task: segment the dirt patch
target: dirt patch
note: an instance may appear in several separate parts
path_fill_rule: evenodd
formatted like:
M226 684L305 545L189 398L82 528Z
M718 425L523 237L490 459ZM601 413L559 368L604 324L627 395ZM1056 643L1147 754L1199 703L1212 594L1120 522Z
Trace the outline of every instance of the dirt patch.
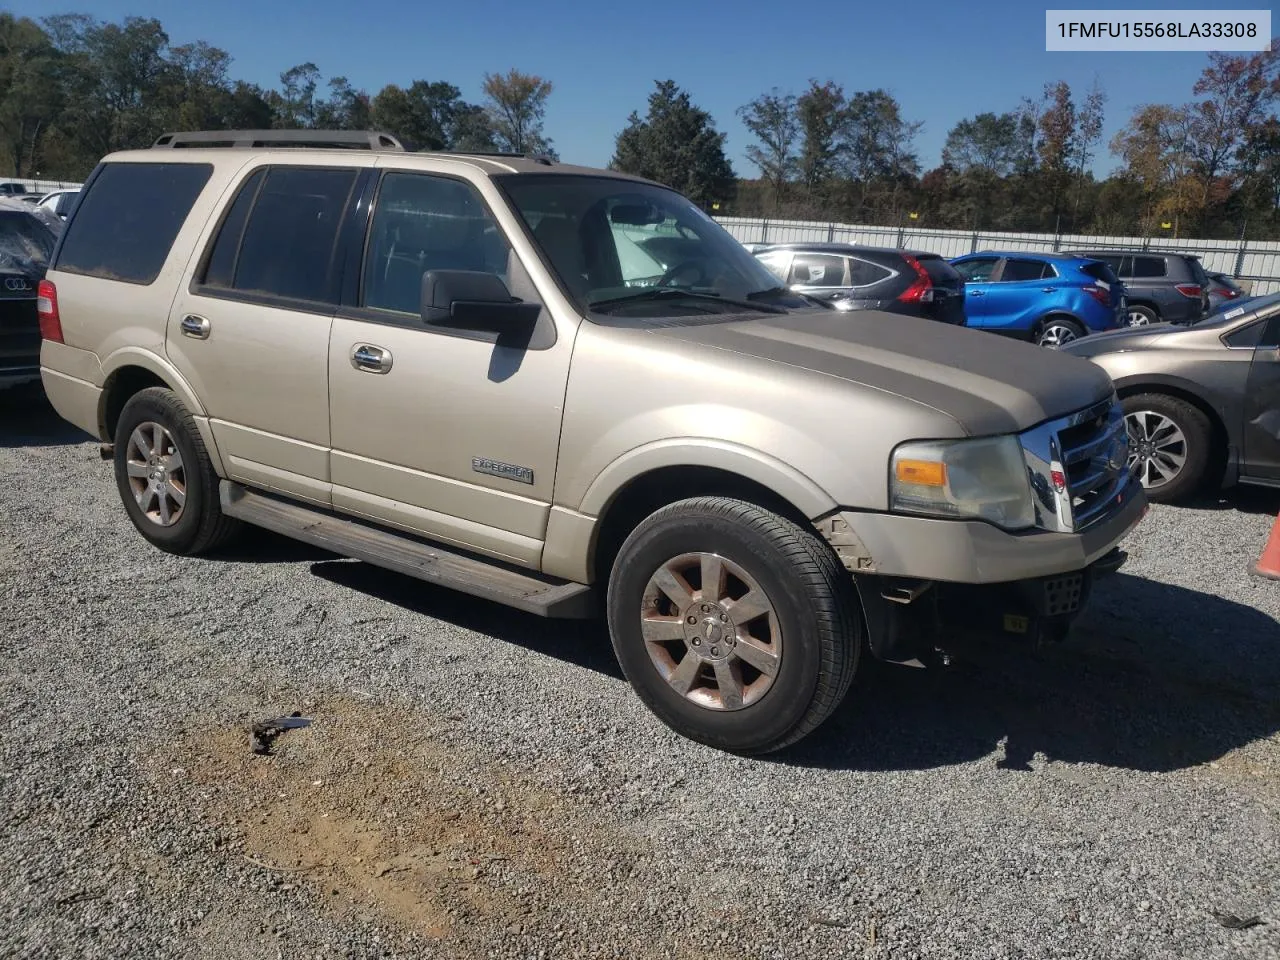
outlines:
M558 930L623 931L645 925L636 907L644 902L644 842L593 820L589 803L536 785L497 761L471 754L463 732L443 733L413 711L336 699L307 712L312 725L281 734L268 757L251 753L247 724L182 734L148 764L158 778L189 795L194 815L231 833L224 856L236 857L291 884L308 887L327 910L372 913L396 926L471 951L500 935L541 941ZM679 956L678 944L638 943L628 956ZM684 900L678 891L665 890L665 902ZM712 926L720 919L709 915L700 919Z

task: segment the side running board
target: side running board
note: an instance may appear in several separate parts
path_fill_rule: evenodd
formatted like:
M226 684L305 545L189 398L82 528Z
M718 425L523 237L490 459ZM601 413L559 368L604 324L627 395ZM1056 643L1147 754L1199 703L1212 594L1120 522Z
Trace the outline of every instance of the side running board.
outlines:
M545 617L583 619L595 615L591 587L551 577L420 540L413 536L379 528L341 515L260 494L237 483L222 480L219 492L222 511L227 515L332 552L454 590L490 600Z

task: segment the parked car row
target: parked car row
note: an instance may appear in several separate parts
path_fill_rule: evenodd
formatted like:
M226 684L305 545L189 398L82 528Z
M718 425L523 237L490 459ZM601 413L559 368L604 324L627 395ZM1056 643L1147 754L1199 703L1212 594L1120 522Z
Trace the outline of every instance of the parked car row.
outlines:
M792 290L827 301L838 309L908 313L1062 349L1095 362L1109 372L1122 403L1129 442L1128 464L1153 501L1178 502L1210 487L1248 483L1280 486L1280 294L1250 299L1240 285L1224 274L1206 272L1198 257L1184 253L1093 249L1050 254L1021 251L982 251L947 260L927 252L831 243L748 244L748 249Z
M1209 274L1194 254L1096 249L1051 254L1027 251L981 251L947 260L928 252L837 243L746 244L791 289L831 301L840 309L873 309L922 315L945 322L962 324L1054 347L1086 335L1125 326L1195 322L1223 303L1244 296L1243 288L1222 273ZM945 267L955 267L963 284L963 302L955 303L956 279ZM919 276L919 266L926 267L930 279Z

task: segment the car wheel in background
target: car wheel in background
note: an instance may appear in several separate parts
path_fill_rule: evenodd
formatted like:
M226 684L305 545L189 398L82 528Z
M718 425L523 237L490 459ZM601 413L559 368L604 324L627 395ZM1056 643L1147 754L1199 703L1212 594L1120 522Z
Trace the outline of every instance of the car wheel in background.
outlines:
M1139 305L1132 305L1127 307L1127 316L1126 314L1127 325L1132 327L1149 325L1159 322L1159 318L1155 311L1148 307Z
M1159 393L1145 393L1124 398L1122 403L1129 440L1129 466L1144 487L1150 501L1170 503L1180 501L1197 490L1204 481L1210 457L1212 430L1207 416L1195 406L1179 398Z
M1056 317L1049 317L1044 320L1036 336L1036 343L1041 346L1055 348L1078 339L1086 335L1084 328L1077 322L1068 318Z

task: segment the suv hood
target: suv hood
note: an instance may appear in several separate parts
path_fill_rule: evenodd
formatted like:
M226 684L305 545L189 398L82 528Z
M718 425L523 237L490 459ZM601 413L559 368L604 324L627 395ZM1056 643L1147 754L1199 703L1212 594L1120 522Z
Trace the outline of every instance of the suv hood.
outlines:
M1017 432L1108 398L1114 390L1109 375L1092 362L1054 350L984 332L915 317L871 311L835 312L824 309L733 322L670 326L653 329L653 334L797 367L892 394L931 407L956 421L971 436Z

